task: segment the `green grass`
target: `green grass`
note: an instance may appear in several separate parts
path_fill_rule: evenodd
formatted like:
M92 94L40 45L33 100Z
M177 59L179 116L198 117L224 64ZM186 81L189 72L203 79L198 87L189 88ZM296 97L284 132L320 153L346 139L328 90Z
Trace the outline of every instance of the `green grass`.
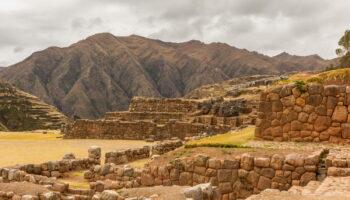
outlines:
M248 146L243 145L254 138L254 128L249 128L238 132L233 133L229 133L217 135L212 137L204 138L200 140L191 141L185 145L185 148L206 147L212 147L233 148L251 148Z

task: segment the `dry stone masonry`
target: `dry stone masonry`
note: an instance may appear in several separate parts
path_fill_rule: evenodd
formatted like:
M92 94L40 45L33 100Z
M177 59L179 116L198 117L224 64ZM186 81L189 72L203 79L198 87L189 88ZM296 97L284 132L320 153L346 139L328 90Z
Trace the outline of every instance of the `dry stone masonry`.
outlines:
M252 112L253 108L250 107L244 99L239 99L226 101L222 98L216 98L202 101L186 99L145 98L135 97L130 104L129 111L117 112L109 112L104 119L96 120L78 120L73 123L68 125L63 131L65 138L75 138L116 139L144 139L163 140L175 137L182 139L204 134L210 135L227 132L233 128L253 124L255 123L255 116L246 115L240 116L241 112L247 114Z
M145 146L142 148L129 149L125 150L119 150L105 153L105 163L123 164L126 163L131 162L135 160L146 158L148 158L153 155L161 155L165 153L173 150L183 145L182 141L178 140L174 140L176 141L167 141L151 146Z
M123 167L110 163L100 166L96 166L85 173L85 178L91 181L92 189L98 190L111 189L115 190L125 187L129 188L134 187L138 187L162 185L168 186L173 185L193 186L206 183L210 183L218 188L223 199L237 199L244 198L257 193L265 189L272 188L282 190L287 190L292 186L303 186L312 180L316 180L319 161L324 150L307 154L302 154L294 153L285 155L283 154L275 154L271 156L255 156L245 153L229 160L221 160L203 155L198 155L193 158L187 159L177 159L170 163L165 165L146 165L143 171L131 168L129 165Z
M349 113L350 109L350 86L329 85L325 86L319 84L299 85L291 84L293 85L279 86L269 89L261 94L258 116L256 123L255 137L267 140L281 141L314 142L319 142L326 141L338 143L350 143L350 117Z

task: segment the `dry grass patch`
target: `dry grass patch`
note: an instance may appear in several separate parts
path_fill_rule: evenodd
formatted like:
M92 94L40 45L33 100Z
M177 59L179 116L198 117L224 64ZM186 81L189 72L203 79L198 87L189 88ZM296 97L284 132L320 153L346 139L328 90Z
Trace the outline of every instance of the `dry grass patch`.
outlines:
M198 140L188 142L185 147L189 148L196 147L227 147L236 148L238 147L243 148L248 147L243 145L254 138L254 132L255 128L248 128L238 132L222 134L211 137L205 138Z
M0 153L1 157L0 162L0 167L13 166L17 164L37 164L53 160L61 160L65 153L71 152L78 158L87 158L87 151L90 146L100 146L102 149L102 163L104 160L104 154L109 151L121 149L135 148L142 147L146 145L150 145L153 143L147 143L143 141L127 140L108 140L86 139L63 139L59 137L61 136L58 132L54 133L43 134L39 132L0 132Z

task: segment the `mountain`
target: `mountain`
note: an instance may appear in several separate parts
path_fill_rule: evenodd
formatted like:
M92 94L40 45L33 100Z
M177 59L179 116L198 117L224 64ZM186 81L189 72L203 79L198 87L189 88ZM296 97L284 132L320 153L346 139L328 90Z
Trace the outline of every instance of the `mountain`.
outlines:
M180 43L165 42L134 35L123 37L117 37L107 33L101 33L89 37L65 48L51 47L33 54L21 62L6 68L0 72L0 76L25 91L39 97L48 103L54 105L65 114L69 116L77 115L86 118L98 118L108 111L122 110L127 109L130 99L134 96L157 97L180 97L193 90L203 85L216 83L236 77L260 74L278 74L293 71L298 71L314 69L320 70L328 66L329 61L318 58L310 59L312 63L317 61L317 65L305 65L303 56L297 62L287 61L238 48L222 43L214 43L206 44L196 40Z
M318 55L317 54L306 56L301 56L291 55L285 52L283 52L273 57L273 59L277 60L284 63L288 66L289 65L296 64L294 65L299 65L303 66L309 70L320 70L320 66L324 66L326 67L332 65L330 64L334 64L339 61L338 60L337 58L335 59L329 60L325 60ZM321 68L322 71L325 68Z
M43 102L38 98L34 96L24 92L16 88L10 84L5 81L0 80L0 130L2 131L6 130L17 131L21 131L39 129L59 129L63 123L64 124L68 122L68 118L64 115L62 113L58 112L56 108Z

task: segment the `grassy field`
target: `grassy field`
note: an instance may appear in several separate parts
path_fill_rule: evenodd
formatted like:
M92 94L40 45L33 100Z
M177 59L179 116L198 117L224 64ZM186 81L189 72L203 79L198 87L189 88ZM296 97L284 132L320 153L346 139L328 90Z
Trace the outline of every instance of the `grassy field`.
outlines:
M244 144L253 139L254 135L254 128L249 128L238 132L222 134L211 137L201 139L188 142L185 147L189 148L192 147L244 147Z
M36 164L54 160L60 160L66 152L72 152L78 158L86 158L88 148L95 145L100 146L102 149L103 162L104 160L104 153L112 150L121 149L141 147L151 144L143 141L119 140L100 140L90 139L86 140L76 139L62 139L58 131L33 131L31 132L0 132L0 167L12 166L18 164L27 164L31 163ZM43 134L43 132L47 132L47 134Z

